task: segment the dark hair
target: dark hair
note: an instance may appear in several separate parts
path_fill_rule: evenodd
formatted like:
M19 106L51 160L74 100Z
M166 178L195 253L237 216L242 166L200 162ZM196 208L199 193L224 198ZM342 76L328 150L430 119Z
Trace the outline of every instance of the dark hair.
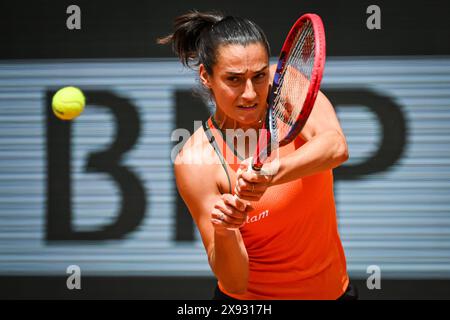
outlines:
M253 22L247 19L233 16L223 16L222 14L214 12L206 12L204 13L193 10L174 19L174 32L170 35L166 37L158 39L158 44L167 44L172 42L173 49L180 59L183 64L188 67L197 66L202 63L208 73L212 75L212 69L216 62L217 49L220 45L233 44L239 44L245 46L252 43L262 43L270 57L270 48L266 37L262 29Z

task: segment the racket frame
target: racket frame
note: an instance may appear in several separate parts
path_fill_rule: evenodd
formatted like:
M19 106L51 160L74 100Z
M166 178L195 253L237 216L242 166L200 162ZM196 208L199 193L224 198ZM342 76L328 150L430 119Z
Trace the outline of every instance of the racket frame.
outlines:
M268 109L257 146L253 160L252 169L257 172L261 170L264 161L270 156L272 151L293 141L302 130L312 110L319 90L322 78L326 55L325 36L323 24L321 19L317 14L308 13L303 15L294 23L287 36L281 50L278 61L277 66L268 100ZM292 49L295 45L296 38L301 29L310 20L314 31L315 51L314 61L308 91L302 109L297 118L295 123L287 134L283 139L279 140L274 124L276 120L273 116L273 105L278 93L281 77Z

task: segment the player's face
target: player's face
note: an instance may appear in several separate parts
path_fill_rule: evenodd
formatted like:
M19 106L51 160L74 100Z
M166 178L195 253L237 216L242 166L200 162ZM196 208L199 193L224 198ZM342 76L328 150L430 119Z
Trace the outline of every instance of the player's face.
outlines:
M260 43L255 43L245 46L234 44L220 46L217 54L216 63L213 67L213 74L209 75L205 72L204 68L200 67L200 77L204 84L211 89L216 103L216 118L225 121L224 126L228 128L237 126L242 128L259 127L267 106L267 99L269 84L269 58L264 46Z

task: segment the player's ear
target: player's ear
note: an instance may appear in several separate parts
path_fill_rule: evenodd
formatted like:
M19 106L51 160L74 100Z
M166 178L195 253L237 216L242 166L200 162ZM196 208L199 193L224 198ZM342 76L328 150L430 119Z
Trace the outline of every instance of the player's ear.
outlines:
M204 65L202 64L200 64L199 69L199 74L200 80L203 86L204 86L209 89L211 89L210 77Z

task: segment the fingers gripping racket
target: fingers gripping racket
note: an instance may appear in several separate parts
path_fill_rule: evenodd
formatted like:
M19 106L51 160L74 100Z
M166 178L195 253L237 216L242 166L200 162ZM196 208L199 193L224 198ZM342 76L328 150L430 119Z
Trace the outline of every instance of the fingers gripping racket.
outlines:
M325 36L323 24L321 18L315 14L305 14L298 19L292 27L282 47L268 100L268 108L252 161L252 169L257 172L261 171L262 166L274 150L287 144L294 140L301 131L312 111L319 90L325 63Z

